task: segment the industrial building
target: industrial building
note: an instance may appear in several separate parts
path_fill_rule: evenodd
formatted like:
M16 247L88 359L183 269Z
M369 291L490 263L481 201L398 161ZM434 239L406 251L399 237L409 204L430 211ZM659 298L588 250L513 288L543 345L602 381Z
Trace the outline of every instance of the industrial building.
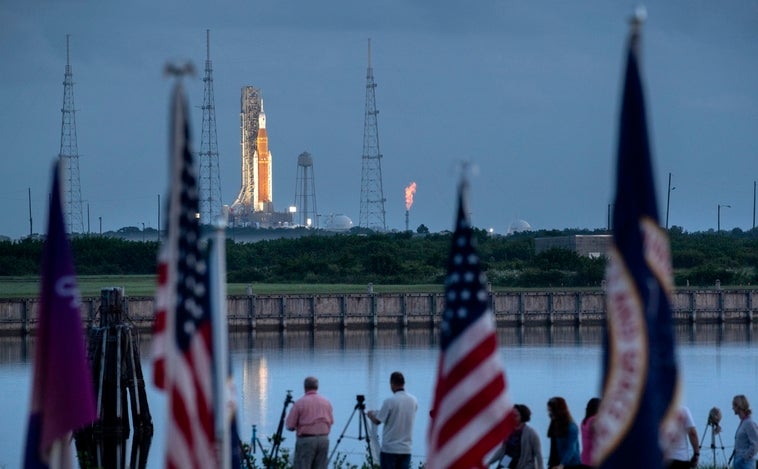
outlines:
M537 237L534 239L535 253L538 254L554 248L564 249L572 251L581 256L595 258L606 256L612 241L612 235L572 235L568 236L548 237Z

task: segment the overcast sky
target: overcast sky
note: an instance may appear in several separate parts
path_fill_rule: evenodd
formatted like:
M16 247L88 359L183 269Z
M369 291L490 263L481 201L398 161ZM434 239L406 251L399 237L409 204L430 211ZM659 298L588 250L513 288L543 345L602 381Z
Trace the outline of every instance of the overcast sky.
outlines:
M191 107L195 149L200 147L206 31L210 30L223 203L230 204L240 189L240 89L247 84L262 89L273 165L274 208L281 212L294 202L298 154L306 150L313 155L318 213L344 213L358 224L368 41L371 37L388 229L405 228L404 187L415 181L418 187L410 214L411 229L423 223L433 231L452 229L458 162L469 160L479 169L472 180L471 213L474 225L504 234L515 219L524 219L536 229L604 228L613 191L618 108L628 19L638 2L622 1L390 0L375 2L360 0L131 1L127 2L4 0L0 6L0 208L0 234L15 238L29 234L28 192L30 188L34 232L44 232L50 166L59 151L67 32L70 36L82 199L93 233L101 216L104 231L130 226L157 227L158 195L166 192L168 100L172 81L161 76L165 62L191 60L200 73L186 83ZM661 219L665 218L668 172L673 173L669 223L693 232L716 228L719 203L722 229L753 227L753 185L758 176L758 1L662 0L645 3L648 14L643 33L643 70Z

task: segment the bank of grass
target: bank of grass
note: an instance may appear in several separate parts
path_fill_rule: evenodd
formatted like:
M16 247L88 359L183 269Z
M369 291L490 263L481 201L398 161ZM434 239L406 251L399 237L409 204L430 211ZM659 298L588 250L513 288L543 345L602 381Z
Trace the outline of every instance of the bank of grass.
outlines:
M364 293L368 291L368 285L332 284L303 284L231 283L227 285L228 295L246 295L249 286L254 294L341 294ZM104 276L77 276L77 282L83 297L98 297L102 289L112 287L123 287L127 296L135 297L154 296L157 278L153 275ZM29 298L36 298L39 293L39 277L0 277L0 299ZM442 285L430 285L373 285L373 292L378 293L416 293L439 292L444 291Z

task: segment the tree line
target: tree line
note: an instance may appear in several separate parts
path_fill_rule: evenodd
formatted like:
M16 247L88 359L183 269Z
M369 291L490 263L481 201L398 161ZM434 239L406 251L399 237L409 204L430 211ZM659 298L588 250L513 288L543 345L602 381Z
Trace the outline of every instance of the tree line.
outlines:
M377 233L355 230L343 235L304 229L293 237L247 242L227 241L227 278L233 283L363 284L370 283L392 285L440 284L444 282L452 236L450 232L430 233L420 227L417 232ZM536 237L565 236L576 234L607 234L599 230L546 230L518 233L507 236L493 236L484 230L476 230L475 234L482 267L493 286L529 288L573 287L599 287L603 279L606 259L580 256L569 250L555 248L536 255L533 242ZM739 229L717 233L713 231L688 233L675 225L669 230L675 285L680 286L712 286L718 280L723 285L755 285L758 281L758 230L743 231ZM158 241L132 241L113 236L74 236L72 243L77 273L81 275L131 275L156 273ZM43 240L38 239L0 241L0 276L39 276Z

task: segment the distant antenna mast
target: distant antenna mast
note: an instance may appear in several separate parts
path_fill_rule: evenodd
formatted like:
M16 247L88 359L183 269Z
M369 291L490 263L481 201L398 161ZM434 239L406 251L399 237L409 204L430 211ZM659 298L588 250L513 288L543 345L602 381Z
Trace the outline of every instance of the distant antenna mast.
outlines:
M316 208L315 179L313 169L313 159L310 153L304 152L298 156L295 204L297 211L297 216L298 224L310 228L314 227L318 228Z
M199 155L199 207L202 224L210 224L220 216L222 207L221 196L219 161L212 72L212 63L210 57L210 31L206 29L207 41L207 59L205 63L204 88L204 100L202 108L203 118L202 124L201 143Z
M70 35L66 34L67 58L64 77L64 93L62 113L61 141L59 155L63 167L64 187L64 214L68 233L84 233L82 203L79 170L79 159L75 115L72 70L70 63Z
M376 108L375 91L376 85L374 81L373 70L371 64L371 40L368 39L368 59L364 129L362 164L361 191L359 226L379 231L386 231L385 212L381 168L381 161L382 155L380 151L377 116L379 112Z

